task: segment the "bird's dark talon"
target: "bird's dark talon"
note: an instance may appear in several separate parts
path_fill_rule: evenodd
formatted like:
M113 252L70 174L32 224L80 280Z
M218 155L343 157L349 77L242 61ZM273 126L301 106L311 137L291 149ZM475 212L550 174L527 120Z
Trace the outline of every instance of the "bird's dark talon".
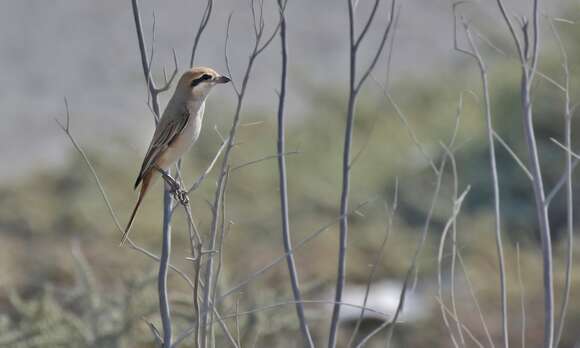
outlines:
M188 204L189 202L188 192L184 190L181 190L180 193L179 201L184 205Z

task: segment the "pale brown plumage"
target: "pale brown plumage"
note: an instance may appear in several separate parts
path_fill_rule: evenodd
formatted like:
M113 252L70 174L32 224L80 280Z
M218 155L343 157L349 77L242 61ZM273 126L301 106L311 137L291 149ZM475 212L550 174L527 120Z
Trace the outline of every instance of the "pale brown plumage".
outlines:
M154 133L152 140L145 156L134 186L141 186L138 198L122 237L121 246L126 242L138 209L144 197L154 182L161 174L159 170L166 171L186 152L197 139L200 132L206 98L214 85L220 83L228 83L230 79L219 74L213 69L205 67L196 67L187 71L180 77L173 95L166 107Z

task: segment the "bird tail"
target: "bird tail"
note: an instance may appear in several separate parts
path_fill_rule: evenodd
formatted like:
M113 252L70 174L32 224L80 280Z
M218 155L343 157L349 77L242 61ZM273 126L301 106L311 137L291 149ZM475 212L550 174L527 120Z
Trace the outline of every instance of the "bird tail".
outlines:
M141 189L139 194L138 199L133 210L128 223L123 234L122 239L119 246L123 246L126 241L127 240L137 212L148 189L150 185L151 179L151 173L150 173L144 177L142 182Z

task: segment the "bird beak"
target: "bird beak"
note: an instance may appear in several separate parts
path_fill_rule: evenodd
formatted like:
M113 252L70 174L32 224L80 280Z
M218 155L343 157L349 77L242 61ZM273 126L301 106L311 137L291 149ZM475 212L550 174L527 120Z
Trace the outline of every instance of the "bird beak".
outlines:
M218 77L215 81L216 83L223 84L230 82L232 80L228 77L224 76L222 76Z

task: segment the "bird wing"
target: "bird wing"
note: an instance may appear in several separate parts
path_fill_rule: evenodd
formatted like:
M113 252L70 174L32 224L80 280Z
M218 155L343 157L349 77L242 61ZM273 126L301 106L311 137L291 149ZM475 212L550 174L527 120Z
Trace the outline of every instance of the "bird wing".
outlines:
M157 127L150 145L142 164L141 169L134 185L135 189L140 184L145 174L152 168L159 158L165 151L168 147L183 130L187 124L190 118L189 112L183 111L178 117L170 118L166 118L162 117Z

